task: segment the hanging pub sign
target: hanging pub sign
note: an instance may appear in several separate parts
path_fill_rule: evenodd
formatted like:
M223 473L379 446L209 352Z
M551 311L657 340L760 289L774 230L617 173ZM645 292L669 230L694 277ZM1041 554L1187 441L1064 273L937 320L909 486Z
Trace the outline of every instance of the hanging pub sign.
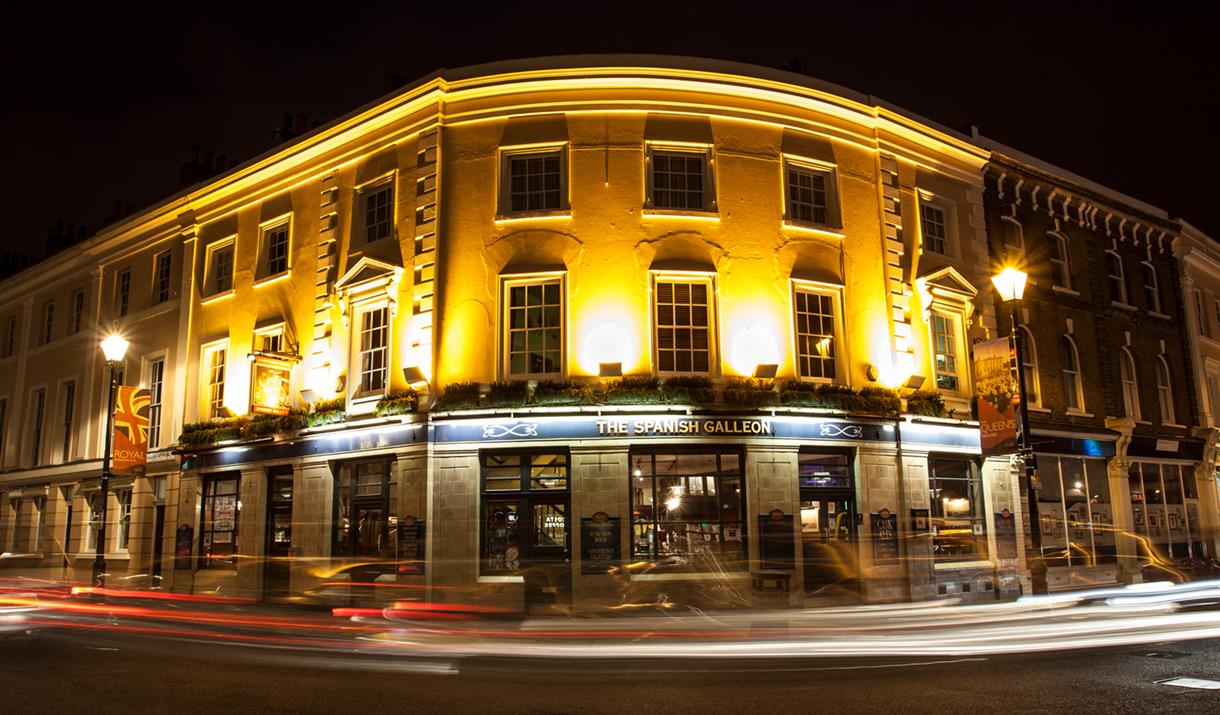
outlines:
M252 413L282 416L288 414L291 402L290 388L292 361L281 356L264 353L255 353L252 365L250 407Z
M974 346L974 362L978 405L981 453L985 456L1013 453L1017 446L1017 411L1019 407L1019 396L1013 374L1013 354L1011 340L1007 337L979 343Z
M603 511L597 511L590 517L583 517L581 521L581 574L601 574L612 573L621 567L621 534L620 517L611 517Z
M116 396L112 442L112 461L111 470L113 474L129 476L143 476L145 472L149 436L150 390L142 388L119 386L116 391Z
M883 508L871 515L872 536L874 559L874 564L888 564L897 563L899 559L898 530L898 516L887 508Z

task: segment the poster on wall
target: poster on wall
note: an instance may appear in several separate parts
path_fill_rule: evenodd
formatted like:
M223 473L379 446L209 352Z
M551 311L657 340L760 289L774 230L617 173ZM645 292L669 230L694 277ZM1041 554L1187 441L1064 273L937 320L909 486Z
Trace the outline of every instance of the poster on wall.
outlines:
M192 526L188 524L182 524L177 528L175 537L174 568L176 569L187 570L192 568L192 556L193 534L194 530Z
M874 564L886 564L897 563L899 559L898 530L898 522L897 515L885 507L871 515L872 536L874 560Z
M292 361L263 354L257 354L252 364L250 407L252 413L282 416L288 414L291 402L290 390Z
M605 574L621 570L621 524L620 517L611 517L603 511L597 511L590 517L581 517L581 574Z
M143 388L121 386L117 388L115 398L114 428L112 438L112 474L131 476L143 476L146 468L149 430L150 390Z
M1015 516L1007 507L994 514L997 551L997 557L1003 559L1017 559L1017 542Z
M397 574L402 575L423 575L425 571L425 522L410 515L406 515L400 520L397 527Z
M976 344L973 349L978 403L981 454L985 456L1013 453L1017 447L1017 411L1019 407L1019 397L1012 369L1013 359L1012 344L1008 336Z

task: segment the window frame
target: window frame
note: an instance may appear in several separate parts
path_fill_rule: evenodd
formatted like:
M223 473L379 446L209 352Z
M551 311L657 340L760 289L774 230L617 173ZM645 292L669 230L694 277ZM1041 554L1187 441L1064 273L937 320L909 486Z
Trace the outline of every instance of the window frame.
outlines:
M359 232L360 240L359 244L352 240L353 247L362 247L371 245L390 239L396 239L397 233L397 203L398 197L396 177L396 173L392 172L362 184L356 190L356 195L358 202ZM388 210L388 217L385 222L388 226L386 235L369 240L369 232L371 225L369 221L369 203L372 198L378 195L384 191L389 191ZM378 221L376 225L380 226L384 222Z
M1052 286L1070 291L1075 290L1072 272L1072 263L1069 242L1066 236L1054 230L1046 232L1046 234L1054 251L1048 251L1047 257L1050 268L1050 282ZM1055 277L1057 272L1061 274L1059 278Z
M1213 339L1213 335L1210 321L1203 307L1203 295L1201 289L1193 288L1197 323L1196 323L1200 336L1209 339Z
M72 294L72 313L70 326L71 334L76 334L80 332L83 327L84 314L85 310L85 302L86 298L84 289L75 289Z
M709 272L692 272L650 271L650 293L649 298L650 320L650 350L654 374L662 377L692 375L699 375L715 378L720 374L720 360L718 314L717 275ZM707 315L707 335L708 369L704 371L661 370L658 312L658 283L671 283L702 284L707 287L708 296ZM676 329L689 326L671 326ZM676 359L677 351L675 342L674 354Z
M1159 281L1155 265L1148 261L1141 261L1141 271L1144 282L1145 306L1147 311L1159 315L1163 315L1163 307Z
M60 397L60 403L59 414L62 428L61 463L68 463L71 459L71 451L74 445L73 437L75 433L74 426L76 420L77 406L77 398L76 381L72 379L66 379L59 382L58 390Z
M392 380L391 368L394 355L392 339L393 335L393 312L387 299L382 298L365 302L352 307L351 334L351 362L349 375L353 378L348 388L352 402L363 402L377 399L388 393ZM363 382L363 359L366 352L364 345L365 330L362 326L366 315L378 311L384 311L385 321L382 327L384 334L384 345L374 349L384 351L384 364L381 369L383 373L383 385L378 389L363 389Z
M845 348L842 301L843 293L843 286L804 280L791 279L792 352L794 363L794 371L798 379L805 382L832 384L848 384L848 376L844 368L848 362L845 355ZM804 374L797 304L797 294L829 297L832 311L831 321L834 332L831 345L833 353L831 360L834 370L834 378L828 378Z
M39 335L39 345L44 345L54 341L54 323L55 303L54 298L43 302L41 333Z
M937 390L955 396L964 396L968 390L964 343L965 339L964 322L960 313L933 307L928 312L927 322L929 345L929 357L931 361L931 374ZM938 355L944 354L937 350L937 334L935 323L937 318L947 322L954 332L953 337L955 371L942 373L947 377L951 377L955 382L955 387L949 388L940 386L941 371L937 359Z
M239 549L241 510L241 486L242 480L240 471L230 471L204 474L202 479L199 518L198 569L236 569ZM234 497L232 529L215 529L216 500L221 497ZM209 545L207 536L225 532L231 536L232 554L227 557L212 557L208 551ZM216 494L216 486L222 482L234 482L233 494ZM212 546L216 543L213 537Z
M1137 421L1141 419L1141 412L1138 373L1134 359L1128 347L1124 346L1120 350L1120 390L1124 411L1123 415ZM1129 371L1129 377L1123 373Z
M234 283L236 236L225 238L214 241L207 246L205 252L205 279L203 283L204 297L218 297L230 294L234 291ZM228 283L222 290L218 262L220 256L226 252L230 254L229 263L229 271L226 279Z
M227 377L229 370L229 340L225 338L201 346L200 374L203 391L201 405L205 407L200 413L207 416L203 419L215 419L223 416L227 386ZM220 352L224 353L224 358L219 366L221 379L218 383L214 381L217 365L215 365L213 355ZM219 383L219 398L214 392Z
M165 352L161 352L145 358L144 368L145 376L144 382L149 388L149 436L148 445L149 449L159 448L162 431L161 421L163 416L164 398L165 366L167 361ZM160 372L159 377L156 368L160 364Z
M694 143L652 142L648 141L645 146L645 188L644 207L645 212L657 215L677 215L718 216L719 212L715 179L714 158L714 148L711 144ZM700 156L702 164L702 184L703 206L697 209L689 208L678 208L656 205L655 158L660 155L677 156Z
M46 426L46 407L47 387L44 385L33 388L31 392L32 421L31 426L31 465L36 467L42 465L42 452Z
M337 465L334 483L331 537L332 541L332 555L339 558L366 558L373 556L383 559L395 559L395 546L392 533L398 523L396 488L397 484L393 456L347 460ZM386 552L378 554L361 554L354 536L356 525L351 518L357 507L370 505L379 507L382 515L380 526L380 536ZM366 465L380 465L379 492L374 495L358 494L360 468ZM348 522L346 528L343 524L345 504L347 508ZM347 548L343 548L342 532L347 534L346 544ZM394 565L387 565L390 570Z
M788 224L804 227L838 231L842 229L842 223L836 165L804 157L784 154L781 162L782 180L783 221ZM825 184L824 192L826 199L826 222L798 218L793 210L793 192L790 173L794 171L822 177Z
M1043 408L1043 395L1040 383L1039 363L1036 345L1036 340L1031 330L1024 325L1018 325L1022 342L1022 362L1021 369L1028 370L1024 376L1028 407L1039 409ZM1032 383L1033 399L1029 398Z
M918 194L918 209L917 213L921 248L924 253L932 253L942 257L951 259L958 257L960 252L957 245L956 218L956 204L942 197L920 189ZM927 229L925 225L925 209L931 209L941 212L943 219L944 234L942 238L945 250L939 251L929 246Z
M283 354L287 352L286 333L286 322L280 322L267 325L254 329L252 336L252 347L255 352L267 352ZM279 344L277 350L271 350L265 344L266 340L274 337Z
M1176 425L1176 409L1172 385L1172 374L1164 352L1156 355L1157 391L1160 420L1162 425Z
M129 547L132 515L133 487L115 489L114 494L116 503L115 518L116 523L115 534L115 552L127 552Z
M1125 273L1121 255L1113 249L1105 250L1107 274L1107 290L1111 302L1126 306L1130 304L1126 282ZM1118 296L1113 295L1113 289L1117 284L1118 290ZM1113 271L1114 266L1118 269L1117 276ZM1115 262L1111 265L1110 258Z
M937 488L938 481L965 482L970 492L971 501L969 518L972 526L972 534L975 550L970 553L955 557L948 557L937 553L937 546L940 541L938 531L933 528L932 555L933 563L948 564L991 560L991 550L989 542L989 521L986 506L985 481L980 467L977 461L965 455L939 454L928 454L927 465L927 474L930 505L930 524L934 524L938 520L947 520L951 518L945 513L937 516L937 506L944 510L944 500L937 501L937 492L942 491L943 487ZM954 477L938 476L936 466L937 462L959 462L966 465L968 476L965 480ZM980 525L982 533L974 533L975 525Z
M567 141L540 144L505 146L499 149L499 183L497 195L497 219L520 218L570 215L571 211L569 189L569 155ZM512 177L511 172L514 159L531 157L555 155L558 161L559 171L559 206L555 208L528 209L512 210Z
M129 265L119 270L115 276L115 315L118 317L125 317L130 313L131 301L132 270Z
M258 276L261 282L292 273L292 214L283 214L259 225L259 261ZM271 238L278 233L282 228L284 233L283 260L283 267L279 270L274 270L272 265Z
M501 283L502 308L500 312L501 327L499 344L501 357L500 361L500 369L504 379L519 380L529 380L533 379L546 380L562 379L568 374L567 283L565 270L552 272L502 276ZM513 331L512 324L512 313L513 309L511 298L513 288L537 285L543 286L558 283L559 303L559 358L557 372L535 372L513 373L511 367L513 353L511 343ZM546 307L544 287L544 301L542 305ZM526 353L527 359L529 354L528 348ZM545 327L538 330L546 331Z
M6 331L4 347L4 358L12 357L16 354L17 338L17 316L9 316L6 325Z
M158 305L169 301L173 296L172 286L173 282L173 249L166 249L155 254L153 258L153 279L152 304Z
M1061 336L1060 343L1061 382L1065 390L1064 395L1065 399L1064 406L1066 413L1075 414L1085 414L1083 382L1081 371L1081 366L1078 347L1072 335L1066 333ZM1073 385L1073 394L1076 404L1071 406L1067 399L1068 395L1066 390L1067 384L1066 379L1068 375L1072 375ZM1069 348L1073 363L1072 370L1062 363L1063 349L1065 345Z

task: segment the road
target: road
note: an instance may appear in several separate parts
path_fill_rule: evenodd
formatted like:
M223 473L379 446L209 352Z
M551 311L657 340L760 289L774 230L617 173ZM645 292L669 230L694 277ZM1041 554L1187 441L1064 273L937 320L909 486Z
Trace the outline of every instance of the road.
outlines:
M1122 713L1220 713L1220 691L1171 687L1155 682L1180 675L1220 680L1220 640L1201 640L1093 650L985 657L731 660L636 659L631 661L559 660L478 657L423 660L278 652L254 647L144 639L100 633L47 631L34 637L0 640L0 683L5 713L85 712L262 713L563 713L668 714L673 713L1011 713L1015 712Z

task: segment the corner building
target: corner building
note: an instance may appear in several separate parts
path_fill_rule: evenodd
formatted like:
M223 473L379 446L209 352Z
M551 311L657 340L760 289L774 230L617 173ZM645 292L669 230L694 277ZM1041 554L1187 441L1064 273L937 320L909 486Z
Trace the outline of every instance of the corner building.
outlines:
M152 208L0 285L0 318L12 314L5 392L1 527L12 565L49 577L85 580L96 543L104 386L96 338L116 329L132 341L122 380L154 389L155 422L148 474L119 481L108 505L111 577L183 591L342 602L420 598L519 609L559 606L584 610L663 602L716 606L1011 597L1028 588L1021 534L1022 498L1009 460L979 458L969 345L996 334L982 202L986 152L960 135L851 91L781 72L707 61L616 57L490 65L440 73ZM69 411L61 384L71 363L81 391ZM74 286L82 286L85 323L64 327L75 308Z

